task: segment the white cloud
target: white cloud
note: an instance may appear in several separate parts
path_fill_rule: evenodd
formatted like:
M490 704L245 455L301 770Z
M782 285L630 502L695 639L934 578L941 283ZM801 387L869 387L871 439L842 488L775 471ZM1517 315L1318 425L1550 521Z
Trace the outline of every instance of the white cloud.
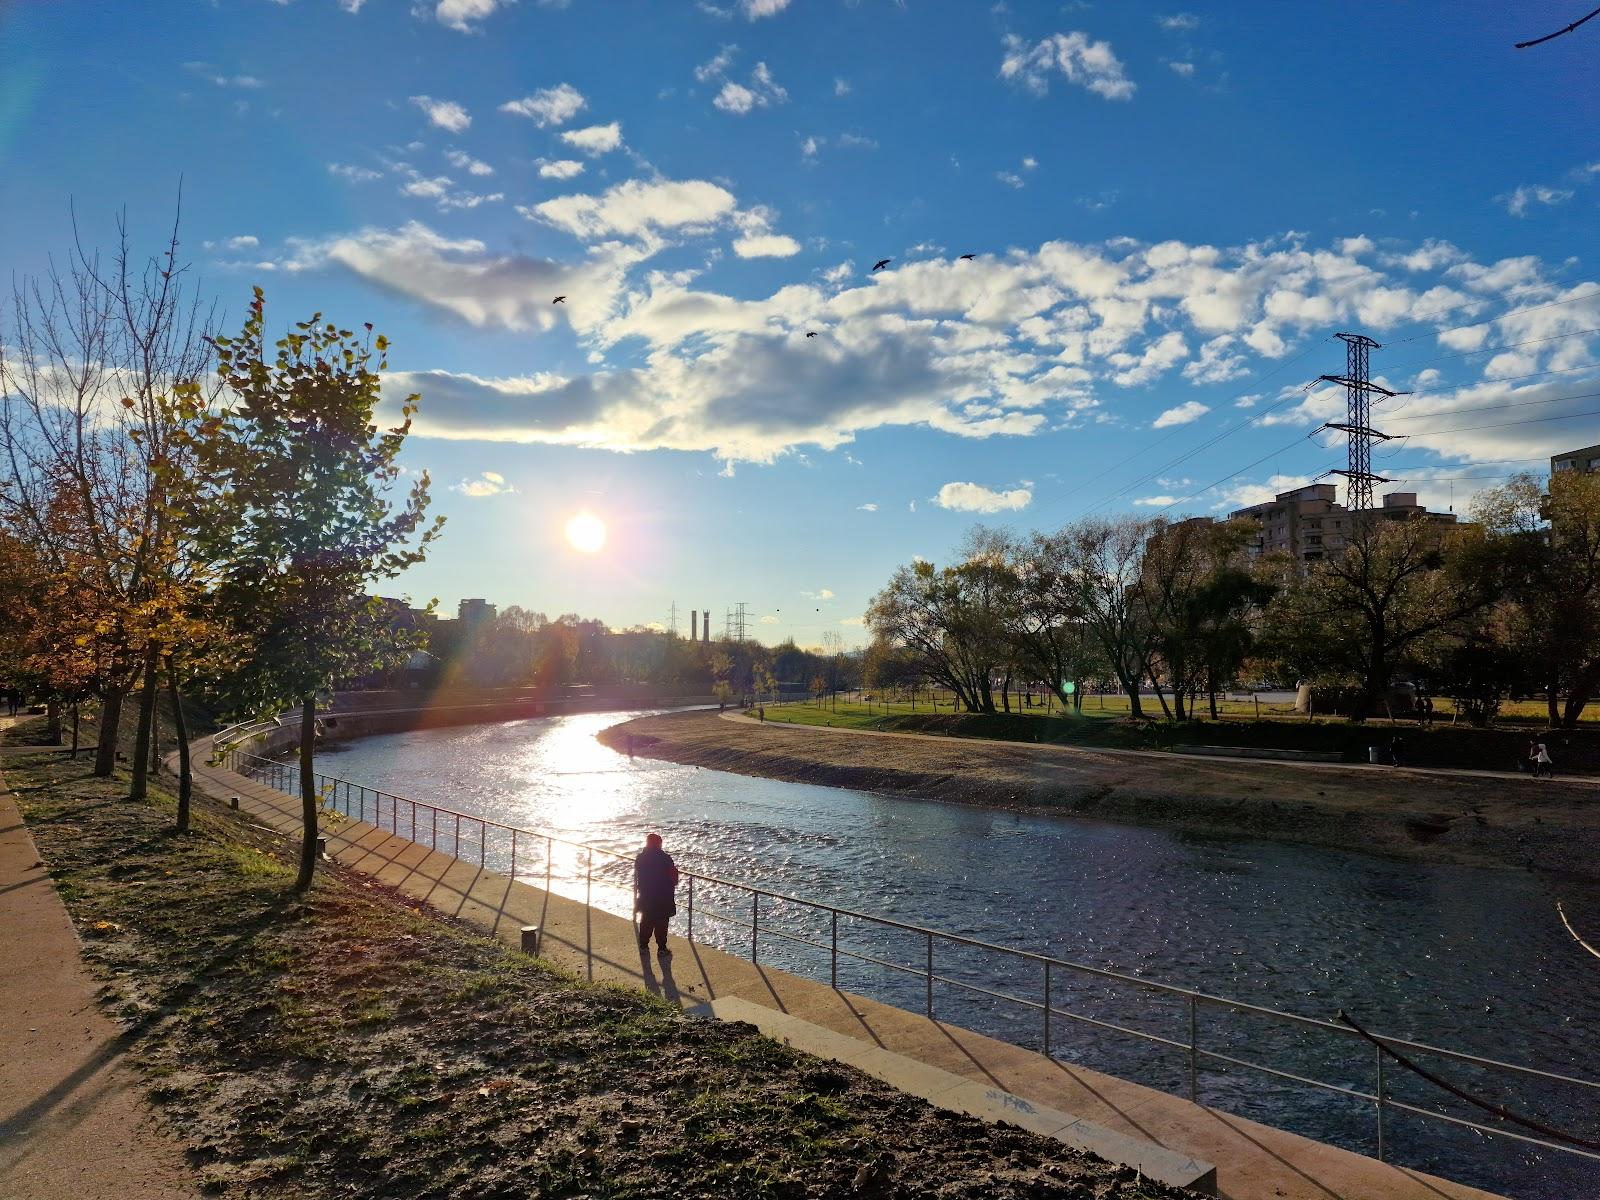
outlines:
M1174 60L1168 60L1167 64L1173 72L1184 78L1192 78L1195 72L1195 65L1192 61Z
M371 182L381 178L383 173L375 170L359 166L336 163L330 163L327 168L329 173L353 183Z
M594 156L615 150L621 146L622 142L619 122L612 122L605 125L598 125L565 132L560 135L562 140L584 154Z
M1152 424L1152 428L1159 429L1191 423L1210 411L1209 405L1196 401L1188 401L1180 405L1167 409L1158 416Z
M1181 497L1163 494L1137 498L1132 501L1137 506L1143 506L1165 508L1177 503Z
M1031 503L1032 493L1030 489L1021 488L1000 492L971 482L951 482L942 486L935 498L936 503L949 510L991 513L1007 510L1019 510Z
M1042 96L1047 92L1051 70L1058 71L1065 79L1107 99L1128 100L1137 88L1126 76L1109 42L1090 40L1086 34L1075 31L1050 35L1032 46L1015 35L1007 35L1004 41L1005 51L1000 68L1000 77L1020 83L1032 93Z
M471 175L483 177L494 174L494 168L485 162L481 161L462 151L455 149L450 149L445 152L446 160L453 166L460 170L467 170Z
M525 216L542 221L581 238L614 236L639 237L661 230L704 229L732 216L736 206L734 195L721 186L702 180L677 181L663 180L648 182L631 180L612 187L599 196L581 194L559 197L530 207L517 208Z
M561 83L556 86L539 90L521 99L506 102L498 107L501 112L530 118L541 128L562 125L587 106L587 102L584 96L569 84Z
M787 91L775 82L765 62L758 62L752 72L747 86L731 80L725 81L719 93L713 100L713 105L720 110L735 115L746 115L755 108L786 102L788 95Z
M723 76L731 65L738 51L737 45L724 45L712 59L694 68L694 76L698 82L707 82Z
M433 125L454 132L462 132L471 125L471 117L463 106L454 101L438 100L425 95L410 96L411 103L423 111Z
M864 626L866 622L864 616L857 616L840 619L839 625L848 626L857 627Z
M252 235L239 235L227 239L221 243L222 247L228 250L237 251L248 248L254 248L259 246L259 239Z
M879 144L875 139L849 132L839 134L836 143L839 147L849 149L863 149L874 150L878 148Z
M748 235L735 241L733 247L735 254L741 258L774 257L790 257L800 252L801 246L794 238L784 235L769 234Z
M1570 189L1559 188L1542 185L1522 185L1510 193L1497 198L1512 216L1522 217L1526 215L1530 205L1536 203L1548 206L1557 206L1572 199L1574 192Z
M788 7L790 0L738 0L739 7L746 19L751 21L774 16Z
M569 179L575 177L584 171L585 167L581 161L573 160L553 160L539 159L537 162L539 174L542 178Z
M484 471L476 478L462 480L451 489L471 498L482 498L502 494L514 494L517 489L507 484L503 476L493 471Z
M820 149L824 143L823 139L813 135L805 137L801 142L801 149L802 157L807 160L814 160L817 156Z
M461 32L474 32L474 22L481 22L493 14L501 6L502 0L437 0L434 10L435 19L446 26Z
M1025 185L1025 180L1019 175L1013 172L1007 171L1000 171L996 173L996 178L1001 182L1015 189L1022 189Z
M480 194L462 189L454 190L454 180L445 176L425 177L413 169L400 165L399 172L409 180L399 188L402 194L434 201L440 211L467 210L476 208L483 204L498 202L504 199L504 193Z
M780 620L777 616L770 614L759 617L759 624L770 625L780 624Z
M1194 14L1186 12L1181 12L1176 14L1164 15L1158 15L1157 21L1161 28L1168 31L1183 32L1193 31L1200 26L1200 18Z
M251 90L261 89L265 86L264 81L256 76L245 74L229 74L219 71L207 62L190 61L183 64L185 69L218 87Z
M846 80L840 77L836 77L834 81L833 90L834 97L843 97L849 94L852 90L852 85Z
M878 511L879 505L874 502L868 502L857 507L857 511L865 511L871 513Z

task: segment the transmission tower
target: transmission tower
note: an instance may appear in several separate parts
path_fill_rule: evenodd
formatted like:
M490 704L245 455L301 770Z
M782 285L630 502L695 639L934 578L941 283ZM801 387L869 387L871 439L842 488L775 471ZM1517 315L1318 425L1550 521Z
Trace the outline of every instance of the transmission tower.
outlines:
M729 631L731 636L739 645L746 641L747 629L748 604L744 602L738 602L733 612Z
M1347 398L1347 415L1344 423L1330 422L1323 427L1344 432L1348 435L1348 468L1329 472L1347 477L1346 506L1351 512L1372 509L1372 484L1391 481L1371 472L1371 442L1391 440L1389 436L1371 427L1371 397L1374 392L1383 399L1401 394L1372 383L1369 377L1369 352L1381 345L1365 335L1354 333L1338 333L1337 337L1347 344L1347 369L1344 375L1322 375L1320 381L1344 385Z

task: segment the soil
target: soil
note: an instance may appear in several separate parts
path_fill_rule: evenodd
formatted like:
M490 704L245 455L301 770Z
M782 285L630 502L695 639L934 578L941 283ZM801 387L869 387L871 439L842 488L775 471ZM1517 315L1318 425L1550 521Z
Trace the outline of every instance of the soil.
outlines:
M1165 826L1201 834L1257 837L1431 861L1547 871L1600 880L1600 791L1593 784L1510 776L1495 778L1256 761L1246 762L934 736L852 731L727 719L700 711L640 718L602 731L601 741L625 751L631 734L634 753L753 776L871 791L876 793Z
M103 987L101 1000L124 1026L127 1045L210 1194L245 1197L414 1197L485 1200L502 1197L1061 1197L1127 1200L1190 1196L1020 1130L941 1111L848 1068L809 1059L740 1025L694 1019L642 993L589 984L474 933L358 874L328 864L307 896L292 893L294 845L201 799L190 835L172 832L172 798L156 787L148 804L125 801L126 777L94 780L85 761L28 756L5 770Z

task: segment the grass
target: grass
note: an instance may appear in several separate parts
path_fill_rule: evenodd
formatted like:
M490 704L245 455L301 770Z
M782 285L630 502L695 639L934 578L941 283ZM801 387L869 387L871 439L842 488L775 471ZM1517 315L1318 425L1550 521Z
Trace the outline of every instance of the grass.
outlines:
M304 898L289 891L295 846L204 801L190 836L172 833L173 800L159 785L148 803L127 802L125 776L94 780L86 762L39 755L6 765L7 777L73 919L153 1100L185 1143L207 1193L243 1197L435 1198L733 1196L1090 1197L1125 1200L1180 1195L1031 1135L933 1109L847 1068L806 1058L739 1025L693 1020L642 992L589 984L427 910L368 878L330 865Z

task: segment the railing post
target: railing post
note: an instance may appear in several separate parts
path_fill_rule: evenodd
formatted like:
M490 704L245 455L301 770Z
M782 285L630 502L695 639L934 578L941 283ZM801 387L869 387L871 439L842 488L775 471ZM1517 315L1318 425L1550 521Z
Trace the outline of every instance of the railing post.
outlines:
M758 960L759 897L760 892L752 889L752 922L751 945L751 962L755 964Z
M838 983L837 973L838 959L838 909L831 909L831 943L830 966L830 986L837 991Z
M1044 963L1043 1018L1043 1052L1047 1058L1051 1055L1051 1022L1052 1014L1051 1009L1052 1003L1051 990L1051 961L1047 958Z
M546 882L545 889L548 895L551 890L552 884L553 858L553 839L547 835L546 842Z
M1188 997L1189 1017L1189 1056L1188 1060L1189 1096L1191 1102L1198 1103L1197 1063L1198 1059L1197 1044L1197 997L1192 993Z
M480 818L480 868L486 867L487 823Z
M1384 1111L1385 1102L1384 1051L1379 1045L1376 1049L1376 1066L1377 1076L1376 1093L1377 1159L1381 1162L1385 1161L1385 1144Z
M687 935L690 942L694 942L694 909L695 887L695 875L689 875Z
M461 813L455 814L455 830L452 851L452 857L459 859L461 822Z
M926 949L926 961L925 978L926 988L925 1003L926 1015L931 1020L933 1016L933 933L931 929L927 932Z
M515 881L516 877L517 835L517 829L513 827L512 831L510 873L511 880Z

